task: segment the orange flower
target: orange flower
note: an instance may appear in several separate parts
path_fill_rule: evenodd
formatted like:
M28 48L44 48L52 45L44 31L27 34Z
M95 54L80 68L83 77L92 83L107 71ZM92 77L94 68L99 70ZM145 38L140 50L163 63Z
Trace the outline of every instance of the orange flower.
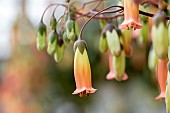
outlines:
M160 92L159 96L156 97L156 99L160 99L165 98L166 84L167 76L168 72L167 65L168 60L167 59L161 60L163 59L159 59L157 68L157 72L158 80L160 88Z
M116 74L114 70L113 63L113 57L110 53L109 56L109 68L110 72L107 74L106 79L109 80L113 80L116 76ZM124 72L122 80L127 80L128 79L128 75L125 73Z
M115 78L115 73L113 69L112 59L112 55L110 53L109 58L109 68L110 72L107 74L106 78L107 80L111 80Z
M78 48L80 47L76 47L75 55L74 60L74 74L76 85L76 90L71 94L79 94L81 98L83 96L88 96L90 92L91 93L93 93L97 90L93 88L92 89L91 76L91 72L90 65L86 49L84 47L82 51Z
M139 0L124 0L124 19L125 19L123 23L121 25L121 29L129 29L131 26L134 30L136 29L140 29L142 26L139 21Z

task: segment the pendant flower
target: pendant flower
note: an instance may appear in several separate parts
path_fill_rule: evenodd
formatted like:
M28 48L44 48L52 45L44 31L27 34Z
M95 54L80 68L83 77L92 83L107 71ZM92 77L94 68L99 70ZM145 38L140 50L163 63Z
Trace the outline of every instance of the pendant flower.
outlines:
M117 80L117 77L115 76L118 76L115 71L114 69L113 62L114 64L113 59L113 57L110 53L109 58L109 68L110 72L107 74L106 78L107 80L111 80L116 79ZM122 74L121 76L121 80L118 80L119 81L123 80L124 81L128 79L128 75L124 72L123 76Z
M81 98L83 96L88 96L90 92L91 93L93 93L97 90L93 88L92 89L91 76L91 72L90 65L86 49L86 45L85 41L81 40L79 40L75 42L74 47L75 51L74 62L74 74L76 85L76 90L71 94L79 94Z
M161 60L163 59L159 59L157 69L157 73L158 81L160 88L160 92L159 96L156 97L157 101L159 99L165 98L166 84L167 77L168 71L167 66L168 60L167 59Z
M137 0L124 0L124 19L125 19L123 23L121 25L121 29L128 29L133 28L135 31L135 29L139 29L143 27L142 26L140 22L139 21L139 1Z

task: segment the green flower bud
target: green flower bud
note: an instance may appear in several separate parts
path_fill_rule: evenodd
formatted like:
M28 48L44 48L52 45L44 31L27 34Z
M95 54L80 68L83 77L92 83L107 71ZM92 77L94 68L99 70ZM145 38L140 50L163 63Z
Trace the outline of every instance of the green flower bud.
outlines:
M161 59L163 59L167 57L168 53L169 40L168 37L168 30L166 26L162 21L158 26L154 25L152 28L152 34L153 46L156 52L157 56Z
M50 20L50 28L53 30L55 30L57 25L57 21L55 17L53 16L55 15L53 15Z
M87 49L87 45L85 41L80 39L78 39L74 44L73 49L75 53L77 46L82 54L83 54L85 48L86 49Z
M118 34L116 31L116 30L113 29L112 32L108 31L106 31L106 34L108 46L112 54L116 56L119 56L121 52L121 48Z
M56 50L54 54L54 57L55 61L59 63L60 62L63 60L64 53L65 47L63 40L60 38L57 42L56 46Z
M148 66L151 71L155 71L158 61L158 58L153 48L154 47L151 47L149 52L148 59Z
M41 21L38 25L36 29L36 45L38 50L41 51L45 50L46 46L46 25Z
M105 53L108 49L107 38L106 40L106 35L102 33L100 38L99 41L99 48L101 52L101 53Z
M123 77L125 72L125 68L126 62L124 50L123 52L122 50L120 56L116 57L117 56L113 56L113 66L115 70L115 79L118 81L124 80L122 79Z
M72 30L73 27L74 29L74 21L69 19L68 19L66 23L66 29L70 31Z
M58 39L58 34L54 31L52 31L49 36L48 39L48 45L47 52L49 55L53 55L55 53L57 41Z
M69 43L70 41L67 36L67 32L65 31L64 30L63 36L63 40L65 44Z
M75 29L75 24L73 20L67 20L66 25L66 30L68 39L72 40L74 42L76 38Z
M76 40L76 36L74 30L74 29L73 27L71 31L67 30L69 29L66 30L68 39L69 39L74 42Z

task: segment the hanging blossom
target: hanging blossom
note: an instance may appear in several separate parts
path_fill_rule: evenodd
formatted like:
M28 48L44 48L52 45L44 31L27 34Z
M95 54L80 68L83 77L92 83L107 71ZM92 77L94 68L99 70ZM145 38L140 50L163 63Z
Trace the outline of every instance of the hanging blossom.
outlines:
M85 41L81 40L79 40L75 42L75 47L74 45L75 50L74 63L74 74L76 85L76 90L71 94L79 94L81 98L83 96L88 96L90 92L91 93L93 93L97 90L93 88L92 89L91 76L91 70L89 61L86 48L86 44Z
M121 25L121 29L128 29L133 28L135 31L135 29L139 29L143 27L142 26L140 22L139 21L139 2L140 4L141 0L124 0L124 19L125 19L123 23Z
M115 79L116 75L115 71L114 70L113 61L113 57L110 53L109 55L109 68L110 72L107 74L106 78L107 80L111 80ZM122 76L121 80L125 80L124 81L128 79L128 75L124 72L123 77Z
M158 81L160 89L160 93L159 96L156 97L156 99L160 99L165 98L166 84L167 77L168 71L167 65L168 61L167 59L162 59L164 60L160 59L159 59L157 67L157 73Z

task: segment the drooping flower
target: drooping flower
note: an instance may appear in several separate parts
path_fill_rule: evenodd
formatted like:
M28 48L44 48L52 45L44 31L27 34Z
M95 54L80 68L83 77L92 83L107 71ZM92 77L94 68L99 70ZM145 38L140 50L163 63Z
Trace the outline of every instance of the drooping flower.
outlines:
M165 98L166 84L168 69L167 68L167 64L168 60L166 59L161 60L163 59L159 59L157 69L157 75L160 89L160 93L159 96L156 97L156 99L160 99Z
M125 73L121 74L116 73L116 69L115 71L114 67L113 63L114 65L113 57L114 57L116 56L112 56L110 53L109 58L109 68L110 72L107 74L106 78L107 80L111 80L115 79L119 81L126 80L128 79L128 75L124 72ZM119 64L119 66L120 66L120 65Z
M74 46L75 51L74 62L74 74L76 85L76 90L71 94L79 94L81 98L83 96L88 96L90 92L91 93L93 93L97 90L93 88L92 89L91 76L91 70L89 61L86 48L86 44L85 41L81 40L79 40L75 42L75 46Z
M124 0L124 19L125 19L123 23L121 25L121 29L130 29L128 28L138 29L142 28L142 26L140 22L139 21L139 1L137 0Z

